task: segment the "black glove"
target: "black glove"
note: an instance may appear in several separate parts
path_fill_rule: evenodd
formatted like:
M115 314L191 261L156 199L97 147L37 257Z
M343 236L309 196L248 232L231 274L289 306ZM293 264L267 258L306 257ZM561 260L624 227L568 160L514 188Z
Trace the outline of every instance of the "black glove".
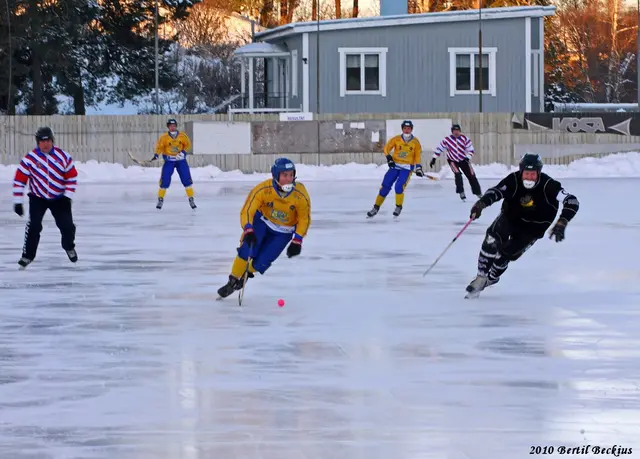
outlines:
M14 211L18 216L22 217L24 214L23 204L14 204Z
M429 164L430 168L433 168L434 167L436 162L436 158L434 158L436 157L432 158Z
M424 173L421 165L416 165L415 168L415 174L419 177L424 177Z
M555 235L555 242L561 242L565 237L565 230L568 222L565 218L560 218L557 222L552 229L550 233L549 239L552 239Z
M247 243L250 246L254 245L257 241L257 238L253 229L251 226L247 226L244 231L243 236L243 243Z
M300 255L301 251L301 247L302 241L297 239L293 239L289 245L287 249L287 255L289 258Z
M396 166L395 162L394 162L392 157L391 155L387 155L386 157L389 168L395 168Z
M470 214L470 218L474 220L480 217L483 209L487 207L485 203L480 200L478 200L473 206L471 209Z

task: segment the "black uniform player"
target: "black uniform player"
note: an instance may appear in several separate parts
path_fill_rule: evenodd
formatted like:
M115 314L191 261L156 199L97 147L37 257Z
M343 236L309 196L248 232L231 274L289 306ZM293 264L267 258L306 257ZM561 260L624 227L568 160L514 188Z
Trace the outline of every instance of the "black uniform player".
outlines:
M478 257L478 275L467 287L468 297L475 297L485 288L497 283L511 261L515 261L539 239L543 237L557 216L560 199L563 207L560 217L550 232L550 238L554 237L557 243L565 238L565 229L568 223L575 215L579 208L578 198L566 192L560 183L541 171L543 164L539 155L527 152L521 159L518 172L511 173L489 190L472 206L470 219L478 219L483 209L503 199L501 212L488 228Z

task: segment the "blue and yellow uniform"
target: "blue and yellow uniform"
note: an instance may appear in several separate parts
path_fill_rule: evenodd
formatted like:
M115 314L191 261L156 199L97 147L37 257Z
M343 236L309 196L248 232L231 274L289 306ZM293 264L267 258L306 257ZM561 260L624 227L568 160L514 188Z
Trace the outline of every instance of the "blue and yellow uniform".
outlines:
M247 261L251 258L248 269L251 278L255 272L263 274L280 255L287 246L287 257L300 255L302 242L308 231L311 224L311 206L309 194L303 184L295 181L295 164L286 158L279 158L271 168L272 177L255 186L249 194L240 213L240 222L243 232L229 278L229 282L218 291L219 295L224 298L242 287L242 278L247 270ZM281 173L293 172L293 183L281 186Z
M397 217L401 212L404 200L404 192L410 180L413 171L419 176L423 176L421 161L422 148L420 142L412 133L413 129L413 125L411 121L403 121L402 126L403 134L395 136L388 141L384 148L384 153L386 157L389 168L385 175L373 208L367 215L370 217L376 215L395 182L396 206L394 214Z
M186 133L177 130L177 121L174 119L168 119L167 126L169 131L161 135L156 144L154 157L151 159L155 160L162 156L164 163L162 167L161 176L159 184L157 209L161 209L166 192L170 186L173 173L176 169L188 197L191 207L196 208L194 201L194 192L192 186L193 182L191 177L189 165L186 159L186 155L191 152L192 146L191 142Z

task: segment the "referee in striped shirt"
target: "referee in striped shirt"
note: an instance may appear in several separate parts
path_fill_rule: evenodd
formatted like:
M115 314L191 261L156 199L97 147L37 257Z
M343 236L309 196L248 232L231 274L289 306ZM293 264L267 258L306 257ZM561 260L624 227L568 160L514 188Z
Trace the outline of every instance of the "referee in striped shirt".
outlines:
M461 128L459 124L453 124L451 130L451 135L444 138L434 152L434 155L430 163L430 167L433 168L437 159L442 153L446 151L447 160L454 174L456 190L462 200L466 200L463 182L462 173L466 176L472 189L472 193L478 197L482 196L481 188L471 163L471 159L475 151L471 140L466 136L461 133Z

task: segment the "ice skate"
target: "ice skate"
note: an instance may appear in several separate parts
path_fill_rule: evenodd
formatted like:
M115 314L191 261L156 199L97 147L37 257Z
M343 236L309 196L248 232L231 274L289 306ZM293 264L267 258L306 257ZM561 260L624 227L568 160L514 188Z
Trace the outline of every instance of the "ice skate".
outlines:
M462 201L466 201L466 196L464 192L465 191L461 192L460 191L459 195Z
M164 200L163 198L158 198L157 205L156 204L156 209L162 209Z
M370 218L374 217L379 212L380 208L379 206L375 205L374 205L372 209L367 213L367 217Z
M402 206L396 206L394 211L393 214L394 217L398 217L401 214L402 210Z
M479 199L482 198L483 194L482 196L482 193L478 193L477 195L476 193L476 197Z
M193 197L190 197L189 200L190 207L193 209L196 209L197 207L196 205Z
M479 275L466 287L467 295L464 297L468 299L473 298L477 298L481 292L487 287L488 279L486 276L481 276Z
M243 286L243 280L234 277L230 275L229 280L225 285L218 289L217 294L218 292L219 298L217 299L222 299L227 297L236 291L239 291ZM248 273L247 280L254 277L254 273Z
M34 260L29 259L25 257L21 257L18 263L20 267L19 269L22 270L26 269L26 267Z
M77 251L76 253L75 249L70 249L72 250L67 250L66 253L68 257L71 262L76 263L78 260Z

